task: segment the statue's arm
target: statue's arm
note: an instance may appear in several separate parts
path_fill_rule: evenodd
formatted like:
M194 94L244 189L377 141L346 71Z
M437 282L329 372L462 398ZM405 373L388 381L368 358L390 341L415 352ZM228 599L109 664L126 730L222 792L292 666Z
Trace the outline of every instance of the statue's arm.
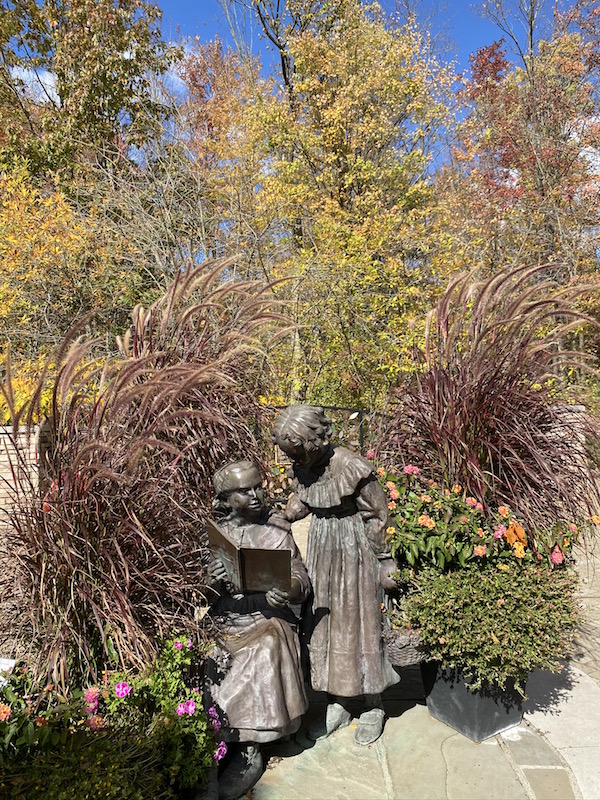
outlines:
M379 560L380 570L379 580L384 589L390 590L396 587L396 583L390 578L390 574L396 571L397 565L391 557L385 538L388 524L388 510L387 499L378 481L374 478L365 482L361 485L357 498L357 505L364 522L366 535L373 551Z

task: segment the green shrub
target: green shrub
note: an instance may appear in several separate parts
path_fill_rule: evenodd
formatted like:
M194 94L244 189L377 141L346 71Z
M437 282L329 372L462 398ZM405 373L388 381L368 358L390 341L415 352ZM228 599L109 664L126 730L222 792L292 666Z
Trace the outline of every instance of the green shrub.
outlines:
M523 692L527 678L534 669L558 669L567 652L579 615L575 594L577 580L572 571L529 563L521 564L512 560L495 563L470 563L464 568L443 572L433 566L425 566L416 574L403 576L413 585L403 602L403 610L410 625L418 631L431 659L439 661L445 666L459 667L474 677L473 690L486 681L503 687L508 679L514 680L518 689Z

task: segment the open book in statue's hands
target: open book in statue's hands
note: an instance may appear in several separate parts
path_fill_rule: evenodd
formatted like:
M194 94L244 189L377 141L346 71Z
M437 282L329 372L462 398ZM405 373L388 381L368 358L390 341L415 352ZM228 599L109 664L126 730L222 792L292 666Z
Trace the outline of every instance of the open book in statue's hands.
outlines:
M221 530L214 521L208 520L207 527L209 546L212 558L219 559L227 571L229 581L238 589L245 591L267 592L275 587L288 594L291 590L291 551L284 549L269 549L240 547Z

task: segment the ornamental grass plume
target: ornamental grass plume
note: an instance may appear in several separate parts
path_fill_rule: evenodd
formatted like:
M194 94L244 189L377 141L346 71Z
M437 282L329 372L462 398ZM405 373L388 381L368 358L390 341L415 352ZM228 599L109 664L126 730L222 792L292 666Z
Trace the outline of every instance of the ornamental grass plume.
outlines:
M31 643L34 670L43 683L49 680L66 691L74 680L81 686L96 683L103 669L144 669L156 655L159 640L174 630L200 630L193 613L201 602L208 553L204 522L210 514L211 475L224 462L250 454L263 464L269 438L261 433L263 408L257 399L267 355L265 343L273 344L285 324L264 284L226 280L231 261L221 261L179 272L163 297L148 308L134 308L132 328L118 341L118 350L107 356L99 350L98 342L81 336L85 322L73 328L58 350L52 375L49 363L26 407L16 407L8 362L3 392L11 412L15 443L20 424L24 424L32 443L43 399L50 395L50 412L40 446L39 483L26 446L13 454L8 544L21 617L12 620L12 630Z
M600 508L599 484L595 479L596 465L587 445L598 437L592 419L564 404L565 390L570 374L591 368L587 355L567 349L576 329L597 323L577 310L578 288L561 289L544 278L544 266L504 271L487 280L477 282L473 273L454 279L428 319L423 349L415 350L414 372L394 391L379 436L378 460L394 473L418 467L445 487L462 486L471 505L517 507L530 527L546 528L561 520L588 517Z

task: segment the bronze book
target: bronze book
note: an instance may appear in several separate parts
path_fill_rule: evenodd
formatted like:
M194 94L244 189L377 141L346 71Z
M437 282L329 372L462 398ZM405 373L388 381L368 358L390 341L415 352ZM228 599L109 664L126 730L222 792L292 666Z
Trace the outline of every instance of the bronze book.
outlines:
M220 559L228 572L230 582L238 589L247 591L266 592L274 587L286 592L291 592L291 550L238 547L217 525L214 521L208 520L207 529L210 552L212 557Z

